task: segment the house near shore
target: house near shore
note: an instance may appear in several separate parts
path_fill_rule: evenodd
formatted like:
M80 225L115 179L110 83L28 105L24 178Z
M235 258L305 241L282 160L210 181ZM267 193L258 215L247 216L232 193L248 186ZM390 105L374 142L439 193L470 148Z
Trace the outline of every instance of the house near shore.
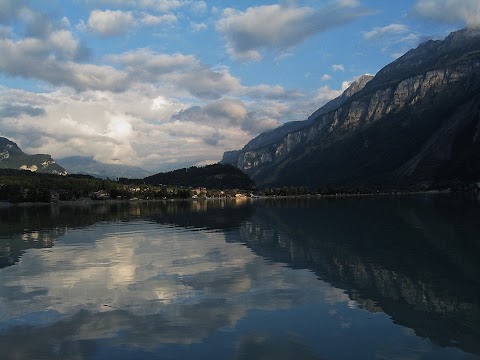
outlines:
M202 197L202 198L207 196L207 189L204 187L199 187L191 190L192 195L192 199L196 194L196 198Z

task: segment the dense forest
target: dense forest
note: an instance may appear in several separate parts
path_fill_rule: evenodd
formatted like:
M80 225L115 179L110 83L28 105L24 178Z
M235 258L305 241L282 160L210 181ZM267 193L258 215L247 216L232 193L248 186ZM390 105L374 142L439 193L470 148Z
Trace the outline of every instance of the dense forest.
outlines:
M184 168L164 173L160 173L141 179L135 180L136 183L141 183L149 185L156 185L165 184L177 186L192 187L204 187L210 189L242 189L249 190L255 188L255 182L240 170L233 166L220 164L215 164L202 167L194 167ZM130 179L119 179L123 183L133 182Z
M122 185L109 180L98 179L87 175L71 175L63 176L51 174L37 173L24 170L4 169L0 169L0 201L19 202L50 202L53 195L58 196L59 200L76 200L82 197L88 197L94 192L101 190L108 192L120 192L124 189Z

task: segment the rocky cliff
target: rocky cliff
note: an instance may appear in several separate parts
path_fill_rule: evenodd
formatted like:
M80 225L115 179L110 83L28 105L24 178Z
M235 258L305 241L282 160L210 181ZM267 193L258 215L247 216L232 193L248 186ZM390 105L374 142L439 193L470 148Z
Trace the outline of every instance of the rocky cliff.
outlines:
M305 185L316 186L328 184L414 183L423 182L430 183L459 178L473 180L480 180L480 31L465 29L451 34L443 41L429 41L420 45L381 70L373 79L364 78L361 84L352 86L338 99L318 110L306 121L304 127L285 134L282 138L255 148L245 148L235 154L226 154L223 161L232 163L252 176L259 185Z
M57 174L60 175L65 175L67 174L66 170L57 164L50 155L46 154L27 155L19 148L17 144L4 137L0 137L0 168L9 169L28 170L33 172Z
M245 145L242 150L225 152L221 163L230 164L236 166L245 171L267 162L271 162L277 158L276 150L281 146L293 147L298 144L291 143L292 138L291 134L299 133L313 125L316 118L336 109L343 104L353 95L362 89L374 77L369 75L363 75L355 81L338 97L330 101L312 114L307 120L303 121L288 122L273 130L262 133Z

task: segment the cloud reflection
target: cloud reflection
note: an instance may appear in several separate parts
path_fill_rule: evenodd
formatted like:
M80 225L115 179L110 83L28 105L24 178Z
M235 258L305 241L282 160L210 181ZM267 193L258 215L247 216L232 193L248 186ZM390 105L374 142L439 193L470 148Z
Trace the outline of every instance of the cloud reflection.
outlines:
M18 350L26 358L39 351L55 359L55 346L50 342L29 342L25 347L19 344L20 334L29 333L36 337L55 338L63 346L74 346L72 342L107 339L111 346L127 345L151 350L162 344L186 344L199 343L214 332L231 329L252 310L272 310L285 309L308 301L312 295L321 299L325 295L331 303L330 286L318 281L309 271L292 271L284 268L283 264L266 261L244 246L227 242L224 233L213 231L192 231L139 220L127 223L99 223L87 229L71 230L57 240L54 248L26 252L17 265L3 269L0 287L0 319L6 332L0 335L1 348L12 353ZM305 291L313 281L318 286L312 291ZM84 242L69 240L83 236ZM339 301L347 301L347 297L342 295ZM75 349L87 353L91 349Z
M479 229L471 225L478 216L478 205L436 198L417 198L401 202L379 199L296 200L237 204L181 202L95 207L75 210L64 208L44 218L46 211L26 210L14 216L0 216L2 229L28 249L17 264L0 270L0 346L8 358L66 358L89 358L96 354L125 349L179 357L180 351L204 348L227 351L230 357L243 358L252 352L270 359L295 349L302 358L314 358L318 353L327 358L338 358L348 347L338 346L338 341L362 347L364 356L407 357L421 352L451 358L461 354L456 348L478 353L476 318L478 311L478 266L473 262ZM5 243L5 249L18 242Z

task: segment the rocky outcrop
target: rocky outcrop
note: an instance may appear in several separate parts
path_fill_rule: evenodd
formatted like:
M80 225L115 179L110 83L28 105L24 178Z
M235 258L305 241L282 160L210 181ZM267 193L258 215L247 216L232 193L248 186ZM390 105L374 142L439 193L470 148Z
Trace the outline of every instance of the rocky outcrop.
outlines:
M3 137L0 137L0 169L7 169L28 170L33 172L54 174L59 175L65 175L67 174L66 170L55 162L50 155L46 154L27 155L19 148L17 144Z
M363 89L367 84L370 81L375 77L367 74L361 76L357 79L337 98L332 100L320 108L311 115L308 120L312 121L319 117L328 113L335 110L342 105L351 97Z
M458 167L457 161L468 161L469 154L463 152L461 156L454 152L455 145L459 140L460 132L472 126L475 130L467 141L478 144L479 120L473 109L480 90L480 33L468 30L462 30L452 34L443 41L430 41L419 46L383 69L373 78L365 77L345 91L341 97L333 101L335 108L328 104L314 113L305 123L304 127L286 134L282 138L259 147L245 149L223 159L248 173L261 185L277 184L288 185L317 185L332 183L367 182L363 172L368 170L376 179L399 176L407 181L419 175L428 180L453 171L444 168ZM431 152L433 144L437 147L453 149L432 167L429 163L430 172L418 165L434 159L425 155ZM341 167L360 167L361 173L347 172ZM353 152L356 162L348 161L348 152ZM306 168L309 172L307 178L301 174ZM377 168L369 166L376 161ZM449 137L439 135L449 133ZM444 165L454 160L454 164ZM453 117L456 125L452 125Z

